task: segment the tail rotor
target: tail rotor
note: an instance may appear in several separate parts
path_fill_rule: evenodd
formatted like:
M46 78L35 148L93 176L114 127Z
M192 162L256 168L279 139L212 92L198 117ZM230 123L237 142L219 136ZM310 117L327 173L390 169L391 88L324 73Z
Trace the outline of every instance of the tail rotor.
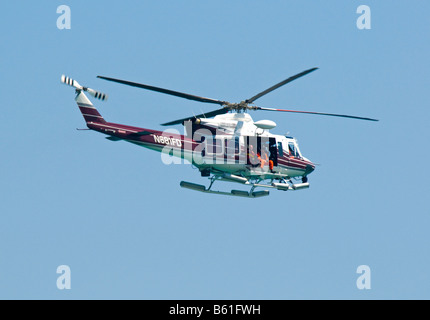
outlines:
M92 96L102 101L106 101L108 99L108 95L90 88L82 86L75 80L71 78L64 75L62 75L61 78L61 82L67 85L74 87L78 92L82 91L86 92Z

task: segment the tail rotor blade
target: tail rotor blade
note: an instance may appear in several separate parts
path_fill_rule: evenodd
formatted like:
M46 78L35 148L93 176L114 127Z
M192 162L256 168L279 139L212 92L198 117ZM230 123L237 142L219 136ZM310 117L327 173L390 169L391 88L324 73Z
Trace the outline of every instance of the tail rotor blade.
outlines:
M61 78L61 82L73 87L75 87L77 89L81 90L82 88L79 83L71 78L64 75L62 75Z
M102 101L106 101L108 99L108 95L97 91L90 88L84 88L85 92L86 91L92 96Z

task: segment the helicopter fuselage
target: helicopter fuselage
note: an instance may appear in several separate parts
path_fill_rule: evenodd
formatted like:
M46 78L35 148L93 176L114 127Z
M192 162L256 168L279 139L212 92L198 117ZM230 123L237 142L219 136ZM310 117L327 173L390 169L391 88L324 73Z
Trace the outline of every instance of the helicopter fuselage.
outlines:
M162 153L162 159L165 164L178 163L177 159L185 159L199 169L202 176L209 176L213 174L229 174L247 179L262 180L268 179L277 180L289 179L295 177L305 177L313 171L315 167L313 163L301 155L296 139L292 137L271 134L268 130L276 125L273 121L260 121L254 122L249 114L242 113L219 115L212 119L198 119L192 122L188 121L184 124L187 134L180 135L178 131L170 130L161 131L109 122L105 121L81 91L76 98L79 107L87 123L89 129L108 135L107 139L114 141L123 140Z
M108 135L107 139L114 141L123 140L162 153L162 159L165 164L177 163L184 159L200 170L201 176L208 177L211 181L209 187L184 181L180 182L181 187L201 192L243 197L257 198L270 195L268 190L254 191L258 187L273 188L283 191L309 189L308 175L315 170L315 165L301 154L296 139L292 137L272 134L268 131L276 127L276 123L270 120L254 121L247 112L251 110L307 114L355 119L370 121L379 121L375 119L349 115L310 111L271 108L256 106L254 102L269 93L318 69L311 68L288 78L253 96L238 103L204 97L136 82L103 76L97 77L105 80L190 100L218 105L219 109L163 123L162 126L185 125L185 134L170 130L161 131L107 122L103 118L84 93L85 92L102 101L107 100L108 95L81 85L76 81L64 75L61 76L61 82L75 88L77 94L75 99L84 117L88 128ZM250 191L236 190L229 192L212 190L213 183L218 180L241 183L252 187ZM294 183L291 179L301 179L301 183Z

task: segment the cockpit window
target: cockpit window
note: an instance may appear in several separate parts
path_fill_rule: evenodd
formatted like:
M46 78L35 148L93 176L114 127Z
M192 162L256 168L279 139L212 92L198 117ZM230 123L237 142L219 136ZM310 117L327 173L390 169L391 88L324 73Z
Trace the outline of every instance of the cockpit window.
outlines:
M299 147L296 143L296 154L298 158L302 159L303 158Z
M289 142L288 146L289 152L290 157L298 157L298 155L297 151L295 147L295 144L293 142Z

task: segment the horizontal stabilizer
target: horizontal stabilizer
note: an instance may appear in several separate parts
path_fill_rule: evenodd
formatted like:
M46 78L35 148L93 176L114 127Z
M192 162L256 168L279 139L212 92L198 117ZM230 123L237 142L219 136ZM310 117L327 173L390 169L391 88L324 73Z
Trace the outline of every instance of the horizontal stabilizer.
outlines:
M123 140L123 139L113 136L109 136L111 137L107 137L105 138L111 141L118 141Z

